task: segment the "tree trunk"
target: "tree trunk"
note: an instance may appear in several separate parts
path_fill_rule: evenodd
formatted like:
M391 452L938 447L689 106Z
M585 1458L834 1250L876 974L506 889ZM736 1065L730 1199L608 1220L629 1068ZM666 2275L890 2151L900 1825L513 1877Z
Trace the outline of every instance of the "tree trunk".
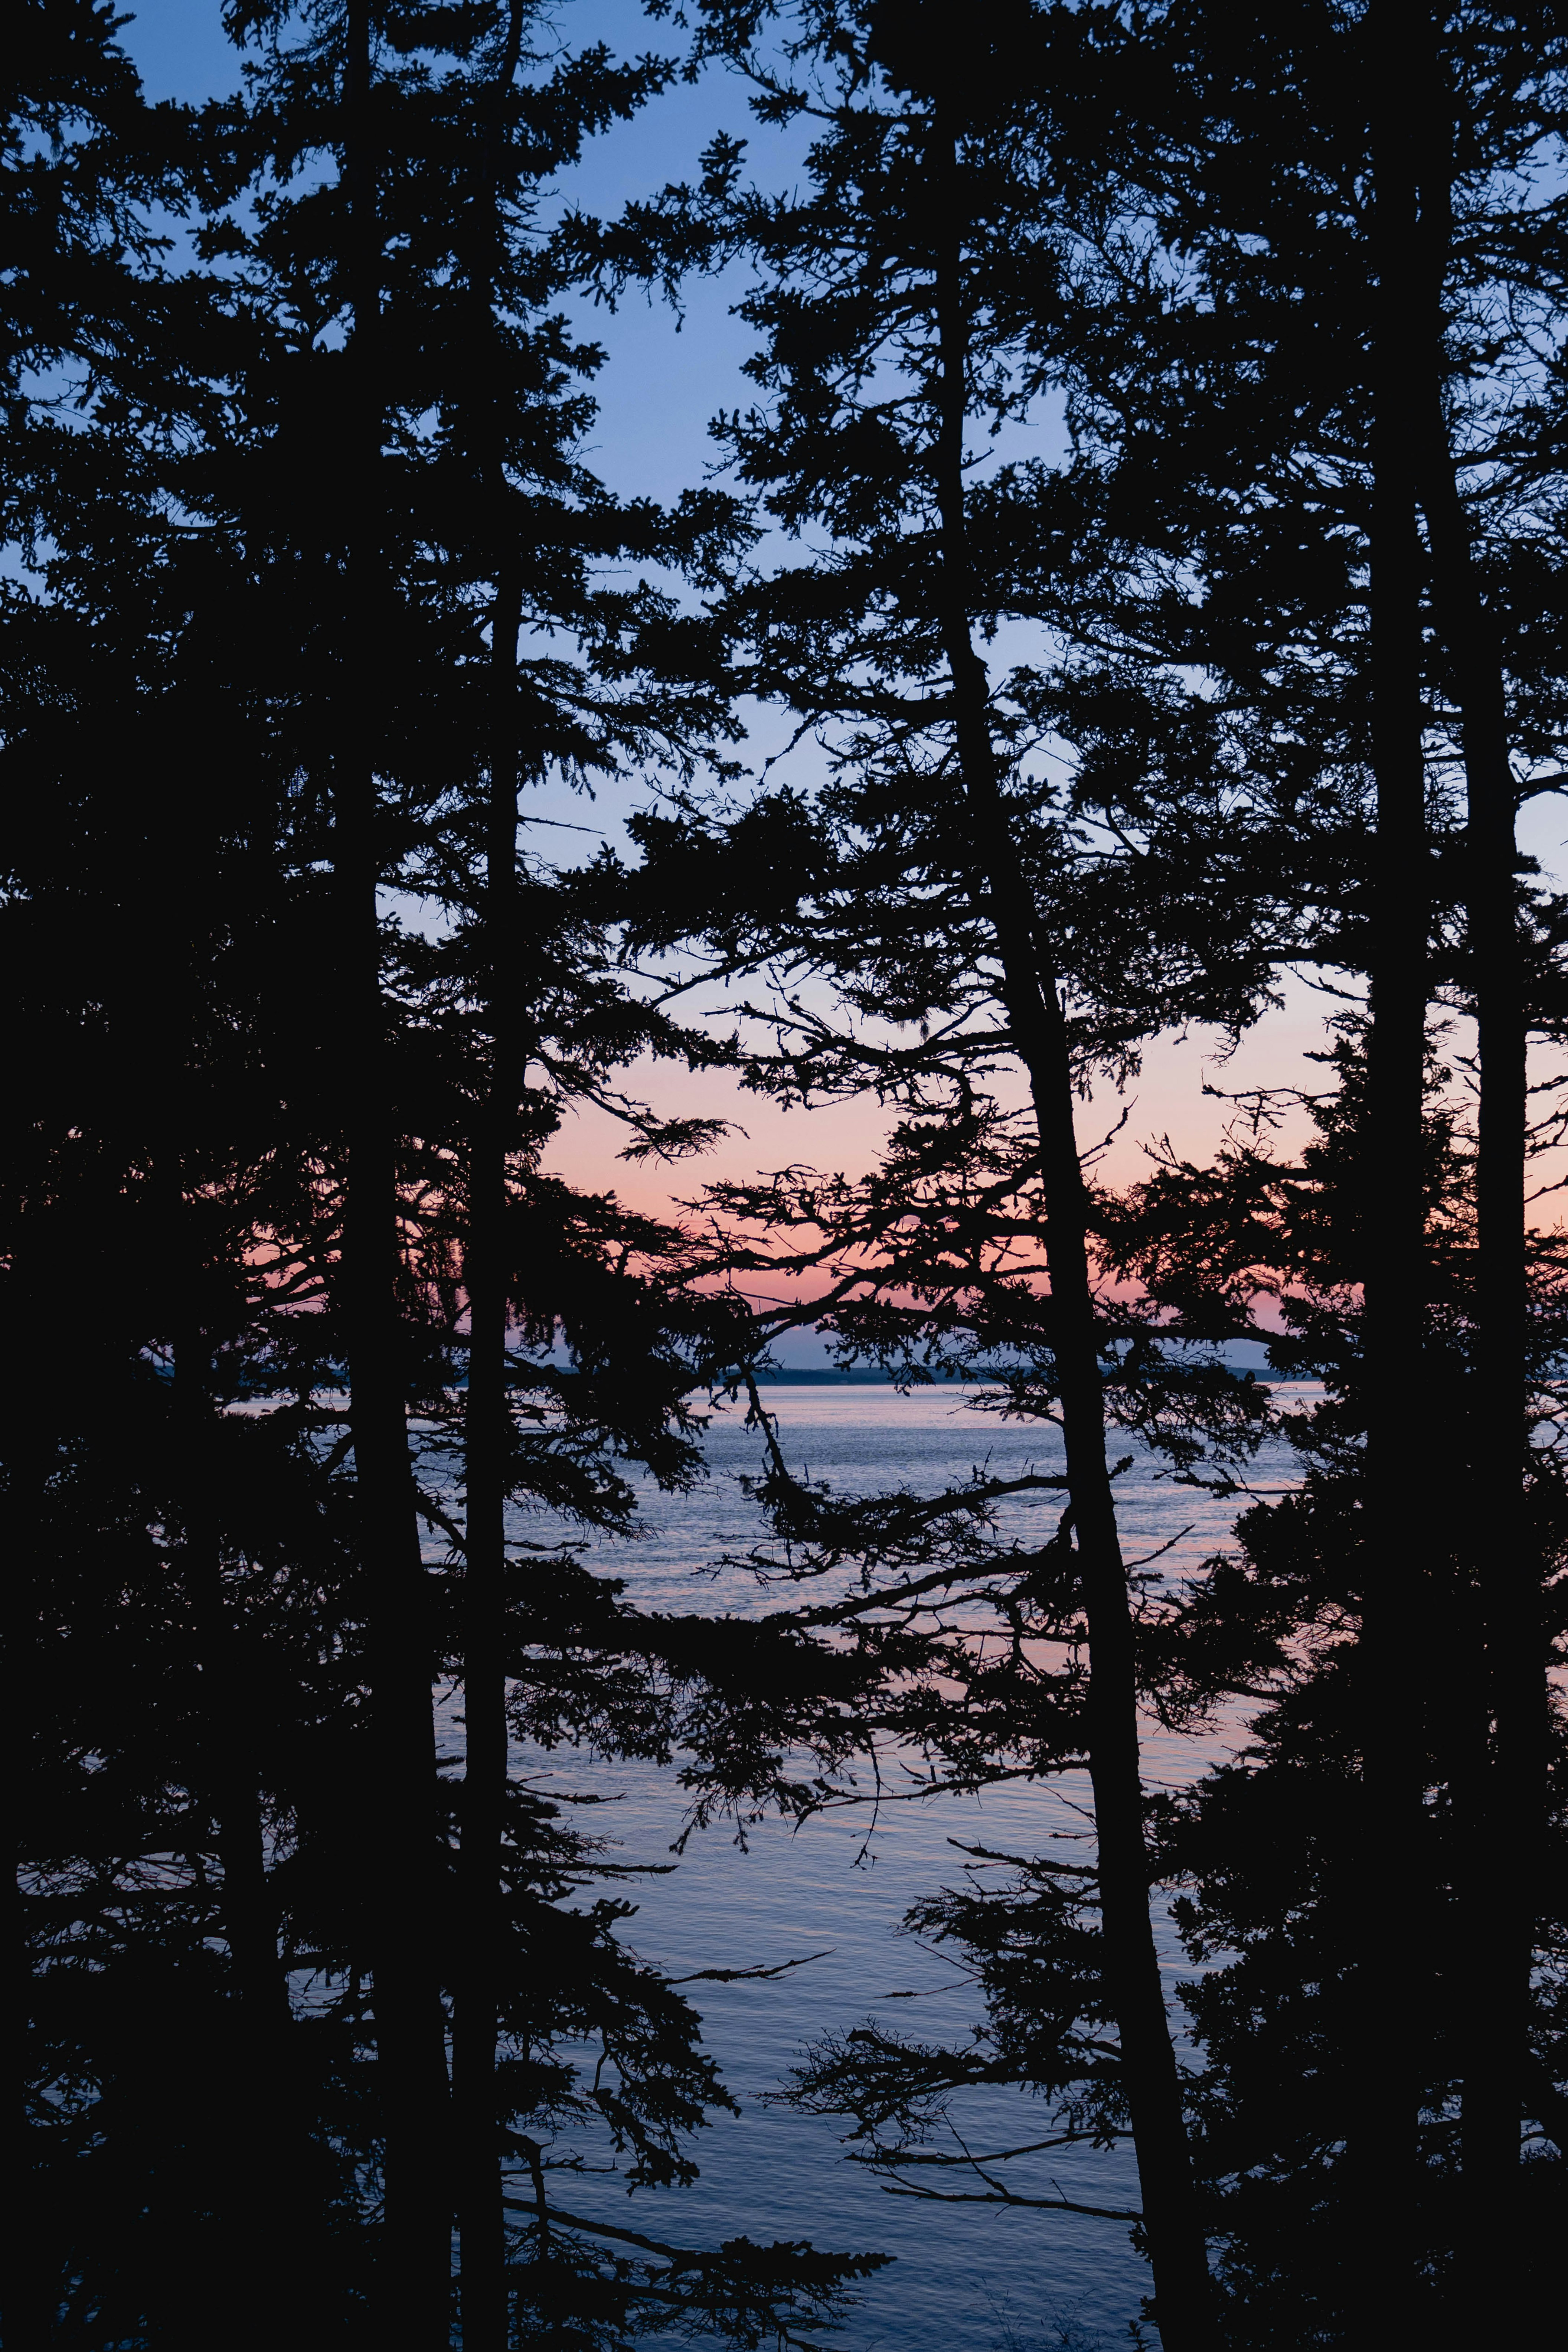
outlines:
M1371 711L1376 816L1371 879L1370 1015L1363 1221L1366 1443L1361 1559L1361 1632L1355 1665L1365 1803L1357 1892L1364 1961L1352 1993L1359 2016L1349 2044L1352 2331L1356 2341L1384 2348L1407 2331L1416 2280L1416 2178L1422 1998L1411 1974L1426 1966L1422 1855L1424 1739L1417 1653L1426 1616L1420 1464L1425 1448L1420 1387L1407 1369L1423 1342L1426 1299L1423 1109L1429 898L1421 690L1420 549L1416 528L1411 377L1417 327L1425 328L1410 113L1420 105L1421 58L1415 58L1409 81L1379 68L1382 96L1373 128L1375 293L1372 349ZM1382 40L1407 50L1412 30L1408 11L1383 8Z
M1438 618L1458 679L1467 790L1467 921L1479 1074L1475 1351L1470 1373L1471 1486L1476 1504L1472 1567L1483 1645L1474 1784L1461 1805L1471 1866L1461 1893L1464 1987L1461 2021L1463 2211L1460 2294L1462 2326L1519 2340L1532 2315L1510 2300L1519 2293L1524 2250L1515 2243L1535 1927L1534 1893L1542 1865L1548 1760L1548 1727L1540 1569L1531 1549L1524 1507L1527 1084L1524 975L1516 903L1515 797L1500 650L1479 579L1443 408L1439 371L1421 486L1432 551Z
M410 2347L445 2348L449 2335L450 2196L444 2183L448 2106L444 2032L435 1948L437 1822L432 1631L407 1427L406 1366L399 1306L399 1194L380 966L378 802L374 731L380 707L380 625L387 616L380 543L379 245L372 147L370 0L352 0L347 25L345 172L350 199L350 443L345 471L351 499L348 577L354 610L336 782L334 861L347 964L345 1021L351 1054L342 1271L343 1312L368 1628L371 1738L362 1852L372 1958L374 2015L384 2149L381 2293L382 2326Z
M214 2294L235 2275L251 2274L256 2284L229 2322L233 2343L266 2352L298 2324L310 2292L306 2262L309 2223L302 2200L305 2150L295 2130L290 2009L267 1868L261 1808L258 1697L224 1584L209 1344L194 1318L183 1321L174 1339L173 1475L184 1492L186 1555L203 1691L195 1772L198 1797L211 1811L221 1874L219 1917L230 1963L229 2024L217 2059L240 2125L227 2168L227 2203L212 2276Z
M46 2134L32 2122L33 2024L37 1994L29 1883L37 1860L33 1810L43 1794L35 1745L49 1696L39 1665L37 1575L45 1555L45 1496L54 1452L53 1434L43 1400L55 1384L41 1389L26 1318L11 1318L0 1391L7 1474L5 1486L7 1538L23 1570L10 1576L2 1695L6 1727L12 1858L7 1873L9 2006L7 2110L13 2154L7 2167L11 2259L0 2266L0 2326L5 2344L45 2346L54 2340L68 2242L68 2221L40 2163ZM11 1269L12 1297L25 1288Z
M1181 2086L1154 1941L1141 1781L1134 1624L1106 1456L1104 1410L1088 1247L1088 1200L1076 1143L1072 1071L1061 992L1037 933L1034 908L1009 824L987 713L988 675L972 641L963 471L967 332L962 285L960 213L953 185L936 268L941 362L937 493L943 541L942 625L964 789L1002 971L1002 993L1015 1045L1029 1076L1045 1188L1052 1339L1063 1421L1069 1496L1090 1643L1086 1735L1095 1810L1104 1973L1118 2031L1160 2331L1166 2352L1210 2352L1211 2287L1183 2113ZM956 182L951 146L944 144L941 162Z
M508 1282L505 1253L507 1160L516 1100L511 1032L500 972L514 906L517 816L516 662L521 605L518 566L504 563L492 613L493 721L483 945L491 1058L487 1096L478 1108L472 1146L465 1281L470 1325L465 1432L465 1509L463 1670L465 1732L462 1846L466 1952L455 2052L460 2147L463 2324L465 2352L500 2352L505 2341L505 2240L496 2071L503 1929L500 1904L506 1800L508 1781L505 1670L505 1514L509 1425L507 1379Z
M513 1031L503 972L515 911L517 783L517 655L521 616L521 562L507 539L505 345L495 329L493 310L502 258L506 108L521 53L523 0L511 0L502 64L491 99L485 203L491 243L479 286L486 313L476 324L491 358L489 487L501 535L491 615L489 778L480 956L491 1065L472 1133L465 1279L470 1326L466 1407L463 1671L465 1726L461 1858L465 1951L455 2038L464 2352L503 2352L507 2341L506 2238L497 2065L505 1929L502 1886L508 1769L506 1699L506 1510L510 1430L507 1359L509 1286L506 1251L507 1168L517 1100Z

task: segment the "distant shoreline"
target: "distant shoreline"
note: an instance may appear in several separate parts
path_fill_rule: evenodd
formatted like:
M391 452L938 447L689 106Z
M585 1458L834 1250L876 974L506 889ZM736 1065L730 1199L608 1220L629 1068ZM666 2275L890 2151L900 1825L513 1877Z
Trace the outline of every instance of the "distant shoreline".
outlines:
M892 1388L900 1385L886 1373L877 1370L786 1368L756 1375L758 1387L854 1385ZM1002 1381L1009 1375L1003 1368L976 1368L961 1381L944 1377L911 1385L939 1387L972 1385ZM1249 1372L1261 1384L1291 1384L1316 1377L1312 1375L1286 1374L1267 1367L1245 1366L1227 1368L1240 1373Z

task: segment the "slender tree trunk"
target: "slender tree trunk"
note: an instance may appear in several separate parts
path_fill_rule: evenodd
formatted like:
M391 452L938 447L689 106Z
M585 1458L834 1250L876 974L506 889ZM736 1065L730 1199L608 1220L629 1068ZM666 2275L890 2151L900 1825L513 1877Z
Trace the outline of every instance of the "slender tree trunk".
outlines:
M5 1499L7 1537L23 1573L9 1576L3 1695L5 1717L12 1854L6 1877L9 1970L7 2117L13 2154L7 2167L11 2258L0 2265L0 2324L5 2344L45 2346L54 2339L62 2272L59 2203L39 2165L46 2135L32 2123L33 2018L37 1987L27 1881L38 1857L28 1838L33 1808L43 1796L34 1747L45 1698L37 1641L37 1574L44 1548L44 1499L53 1447L26 1321L11 1322L0 1389L6 1461ZM12 1270L13 1297L20 1285Z
M1370 1022L1363 1230L1364 1258L1364 1375L1367 1421L1361 1572L1361 1632L1355 1667L1364 1788L1357 1901L1364 1946L1351 2058L1350 2150L1353 2336L1381 2352L1407 2331L1416 2288L1417 2145L1422 2004L1411 1971L1423 1968L1423 1723L1416 1652L1426 1622L1421 1463L1425 1448L1420 1387L1408 1370L1422 1344L1427 1294L1423 1118L1429 892L1421 697L1420 548L1416 527L1412 362L1427 317L1422 293L1411 113L1421 105L1423 30L1401 6L1380 8L1382 39L1410 64L1407 79L1383 68L1373 132L1376 290L1373 331L1371 698L1376 822L1371 876Z
M406 2343L445 2345L449 2266L449 2202L444 2186L446 2089L444 2034L435 1956L436 1765L432 1699L433 1634L406 1422L403 1339L397 1305L399 1247L395 1148L388 1111L374 853L367 854L374 785L351 746L350 772L340 776L337 865L357 997L344 1025L354 1043L343 1241L343 1307L368 1630L371 1731L368 1819L361 1832L370 1907L378 2070L385 2138L383 2264L386 2309Z
M506 1288L500 1255L505 1162L493 1098L482 1108L472 1143L465 1275L470 1326L465 1427L465 1507L463 1652L465 1759L462 1806L462 1867L465 1948L455 2031L455 2061L463 2335L465 2352L496 2352L505 2342L505 2240L497 2070L501 1948L500 1890L507 1769L504 1644L505 1624Z
M499 2352L505 2341L505 2234L499 2161L497 2057L503 1932L501 1881L508 1771L505 1669L505 1513L509 1425L507 1378L508 1281L505 1252L506 1176L516 1097L507 1013L501 971L514 908L517 766L515 731L516 653L520 617L518 568L514 559L503 565L492 611L493 722L484 937L491 1066L486 1098L478 1106L472 1145L465 1276L470 1324L465 1432L466 1472L463 1663L465 1738L462 1844L466 1950L456 2038L456 2083L460 2142L463 2326L465 2352Z
M348 578L354 611L336 783L335 865L347 964L345 1024L351 1050L342 1275L344 1323L368 1623L371 1769L362 1835L373 1968L373 2002L384 2148L381 2298L382 2327L411 2347L445 2347L449 2333L451 2198L445 2181L448 2102L444 2024L435 1948L437 1823L432 1629L407 1425L406 1362L399 1303L399 1197L381 964L375 734L380 714L381 626L386 619L380 518L379 256L371 119L370 0L352 0L348 18L346 176L350 199L351 333L348 362L351 404L346 473L353 505Z
M506 352L494 320L502 257L506 110L521 52L523 0L512 0L486 147L490 247L476 291L486 301L479 330L491 356L489 486L500 534L491 615L489 770L481 951L490 1064L486 1091L476 1108L472 1139L465 1277L470 1324L466 1410L463 1672L465 1724L461 1860L465 1954L455 2041L464 2352L503 2352L507 2340L506 2239L497 2066L505 1926L502 1885L508 1772L505 1664L506 1596L505 1517L510 1433L507 1356L509 1287L506 1251L507 1167L517 1101L512 1023L503 972L515 914L517 754L516 666L521 612L521 562L507 535Z
M1548 1723L1540 1570L1531 1544L1524 1507L1527 1083L1524 972L1516 902L1516 803L1500 649L1479 578L1442 405L1440 353L1421 487L1432 551L1438 618L1458 679L1468 801L1467 919L1479 1071L1475 1355L1470 1376L1476 1538L1472 1564L1484 1648L1475 1785L1463 1806L1472 1856L1463 1893L1465 1979L1461 2040L1463 2201L1460 2328L1521 2341L1531 2316L1518 2297L1525 2252L1517 2242L1521 2114L1528 2102L1530 1990L1546 1799ZM1488 1759L1487 1717L1495 1725Z
M258 2051L257 2076L276 2075L278 2032L290 2021L287 1988L279 1956L277 1915L267 1869L259 1754L263 1714L244 1638L224 1586L218 1500L222 1473L216 1458L212 1353L206 1334L193 1318L182 1325L174 1344L176 1471L184 1489L187 1542L205 1698L204 1784L212 1807L222 1873L222 1915L235 1989Z
M193 1318L183 1323L174 1342L174 1474L184 1490L186 1553L203 1691L197 1769L202 1794L212 1813L221 1874L220 1920L228 1952L232 1992L228 2028L220 2061L241 2126L227 2170L229 2203L213 2276L215 2293L234 2275L250 2273L256 2284L228 2323L233 2343L267 2352L300 2317L298 2289L306 2285L302 2262L308 2221L300 2202L303 2148L289 2127L292 2110L290 2011L266 1862L258 1764L259 1709L242 1637L224 1586L210 1350L206 1336Z
M962 289L960 212L954 184L936 268L942 406L936 463L943 540L942 630L951 678L956 737L978 865L983 869L1012 1036L1030 1079L1045 1188L1052 1339L1062 1412L1070 1501L1089 1637L1090 1668L1086 1733L1095 1811L1104 1969L1120 2042L1123 2082L1132 2122L1158 2323L1166 2352L1209 2352L1211 2289L1183 2113L1180 2080L1155 1948L1141 1781L1134 1623L1106 1455L1104 1409L1088 1246L1088 1199L1076 1142L1071 1061L1060 988L1038 934L1034 908L1007 815L987 711L988 679L972 639L963 471L967 331Z

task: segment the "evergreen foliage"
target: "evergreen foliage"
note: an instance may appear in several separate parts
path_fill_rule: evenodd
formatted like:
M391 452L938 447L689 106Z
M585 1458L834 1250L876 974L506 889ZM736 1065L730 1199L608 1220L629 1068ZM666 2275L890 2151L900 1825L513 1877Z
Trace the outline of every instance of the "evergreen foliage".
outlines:
M656 0L669 56L565 42L538 0L235 0L235 97L151 108L99 0L27 0L7 60L1 169L5 533L1 953L14 1034L0 1213L14 1769L11 2343L155 2351L225 2339L505 2347L820 2341L881 2254L683 2240L696 2134L731 2105L685 1995L634 1951L636 1876L527 1765L563 1747L678 1772L692 1826L1015 1785L1088 1795L1093 1840L1010 1854L984 1847L907 1924L962 1960L980 2014L957 2042L870 2021L806 2051L787 2094L898 2193L1130 2226L1165 2347L1548 2340L1568 2149L1563 1235L1530 1200L1562 1147L1566 904L1516 846L1520 807L1563 781L1564 26L1552 7L892 3L887 0ZM602 354L570 326L572 297L679 292L695 271L729 274L757 400L714 421L721 480L664 506L612 495L586 460ZM757 1380L774 1341L807 1323L907 1389L946 1379L1039 1440L1024 1473L851 1498L795 1471ZM665 1081L716 1067L794 1111L859 1101L888 1129L869 1174L792 1165L705 1188L700 1216L662 1221L549 1172L549 1146L578 1106L612 1113L634 1160L699 1155L718 1129ZM703 1474L704 1395L744 1402L763 1444L754 1616L657 1615L585 1554ZM1306 981L1333 1005L1316 1091L1241 1093L1208 1165L1156 1142L1141 1183L1113 1187L1102 1161L1145 1056L1187 1028L1234 1045ZM714 66L745 79L760 131L809 126L807 163L781 192L733 136L611 222L555 203L585 144ZM1194 1574L1124 1556L1117 1485L1134 1455L1241 1506L1233 1542ZM566 868L533 824L538 786L633 778L632 855ZM1131 2147L1139 2203L1041 2189L1042 2155ZM559 2176L599 2164L645 2193L614 2226L562 2204ZM1151 1726L1227 1756L1162 1791L1140 1753ZM1009 2088L1028 2120L1005 2149L965 2143L966 2101ZM740 764L747 700L786 713L792 746L758 780ZM726 1040L677 1009L704 975L736 992ZM1283 1389L1235 1370L1232 1343L1264 1339ZM1155 1962L1167 1925L1192 1965L1174 1989Z

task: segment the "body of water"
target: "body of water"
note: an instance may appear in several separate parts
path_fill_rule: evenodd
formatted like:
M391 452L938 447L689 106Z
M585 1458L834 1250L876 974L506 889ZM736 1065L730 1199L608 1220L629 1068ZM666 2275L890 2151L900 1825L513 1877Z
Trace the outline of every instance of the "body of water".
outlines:
M1072 1779L932 1801L821 1815L798 1829L773 1819L748 1832L746 1851L721 1827L695 1834L674 1872L628 1889L639 1906L627 1939L673 1976L822 1956L773 1982L691 1986L706 2039L743 2112L717 2118L694 2148L703 2177L693 2189L627 2196L603 2175L562 2179L563 2205L690 2246L739 2234L889 2252L895 2263L866 2284L841 2340L854 2352L902 2352L945 2344L970 2352L1124 2346L1149 2280L1123 2224L1056 2212L930 2201L895 2194L847 2158L840 2124L764 2103L810 2042L872 2018L932 2041L965 2037L982 2006L953 1959L898 1932L907 1906L959 1877L967 1860L954 1840L1023 1854L1086 1831L1087 1786ZM983 1460L997 1475L1061 1467L1056 1433L975 1413L950 1387L902 1394L888 1387L776 1386L765 1393L792 1466L845 1494L943 1489ZM686 1497L648 1496L642 1540L601 1547L594 1564L614 1570L643 1607L751 1613L775 1604L743 1569L714 1567L765 1535L740 1480L761 1470L761 1440L733 1410L716 1414L706 1442L710 1477ZM627 1862L665 1863L685 1813L674 1774L560 1756L517 1759L542 1784L614 1799L592 1822ZM1161 1571L1176 1579L1225 1542L1239 1505L1174 1484L1144 1458L1117 1482L1124 1547L1130 1559L1158 1553ZM1007 2168L1014 2189L1108 2206L1137 2205L1132 2153L1066 2148ZM1045 2137L1047 2110L999 2091L967 2095L957 2121L975 2153ZM1188 1782L1225 1742L1169 1738L1151 1728L1144 1765L1150 1781ZM1008 1529L1050 1531L1062 1501L1051 1491L1009 1506ZM1161 1958L1174 1983L1188 1966L1168 1932ZM1259 1484L1279 1486L1291 1474L1285 1459L1259 1465ZM939 2186L957 2192L966 2176L942 2172Z

